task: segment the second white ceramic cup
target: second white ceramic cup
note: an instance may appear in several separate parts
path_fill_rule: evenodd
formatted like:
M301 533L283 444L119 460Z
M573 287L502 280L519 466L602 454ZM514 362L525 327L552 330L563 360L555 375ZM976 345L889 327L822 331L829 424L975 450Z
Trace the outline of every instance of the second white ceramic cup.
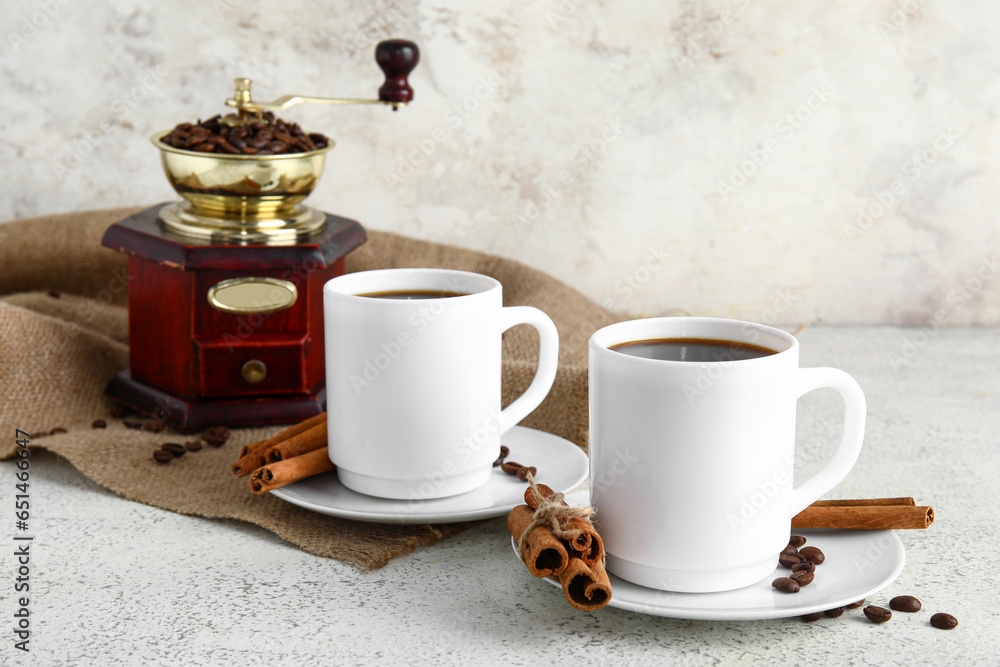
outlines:
M452 496L475 489L488 481L500 448L500 436L524 418L542 402L554 382L558 359L558 332L548 315L533 307L502 307L502 284L490 277L474 273L439 269L388 269L352 273L337 277L324 285L324 312L329 454L342 484L352 490L378 497L417 500ZM538 370L528 389L501 412L501 333L518 324L530 324L540 332L540 356ZM381 298L360 295L397 291L430 291L458 293L462 296L410 300Z
M651 588L680 592L706 592L730 590L757 583L774 572L780 551L788 544L792 517L839 483L853 467L862 445L866 406L861 389L847 373L831 368L799 368L799 343L791 334L763 325L727 319L677 317L637 320L606 326L591 337L589 347L591 497L607 553L607 569L621 578ZM840 392L846 405L842 439L832 459L819 473L793 489L796 401L801 395L824 386ZM610 349L623 343L658 339L705 339L743 343L768 348L776 353L754 359L695 362L641 358Z

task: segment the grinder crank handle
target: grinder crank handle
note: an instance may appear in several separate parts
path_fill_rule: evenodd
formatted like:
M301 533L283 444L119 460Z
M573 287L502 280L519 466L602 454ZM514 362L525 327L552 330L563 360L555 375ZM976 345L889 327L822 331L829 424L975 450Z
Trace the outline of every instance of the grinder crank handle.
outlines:
M414 91L410 86L407 77L418 64L420 56L419 47L412 41L400 39L390 39L378 43L375 53L376 61L385 74L386 78L378 93L379 100L385 103L392 104L394 110L401 104L409 103L413 99Z

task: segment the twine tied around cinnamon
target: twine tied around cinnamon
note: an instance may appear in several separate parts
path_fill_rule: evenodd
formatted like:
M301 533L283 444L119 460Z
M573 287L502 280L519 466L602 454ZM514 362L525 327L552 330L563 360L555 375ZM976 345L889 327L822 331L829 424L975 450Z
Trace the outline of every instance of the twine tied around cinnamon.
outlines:
M531 522L526 526L518 540L518 552L522 562L525 562L526 538L534 528L541 526L547 527L555 537L572 542L578 538L583 531L578 528L563 528L564 519L578 517L590 522L590 518L595 512L594 507L572 507L564 503L564 494L560 492L547 497L541 495L531 473L527 473L526 477L529 484L531 493L537 502L537 507L534 511Z

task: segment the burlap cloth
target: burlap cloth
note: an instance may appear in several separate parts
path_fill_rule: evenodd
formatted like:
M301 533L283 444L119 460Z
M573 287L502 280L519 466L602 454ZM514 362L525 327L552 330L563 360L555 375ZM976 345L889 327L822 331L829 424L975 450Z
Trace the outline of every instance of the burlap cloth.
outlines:
M237 478L229 471L241 446L274 434L280 427L236 429L222 448L207 447L164 465L154 462L150 454L159 444L189 439L169 429L157 434L131 430L111 416L111 403L102 392L112 376L128 364L125 255L100 247L100 239L107 226L141 209L119 209L52 216L0 224L0 433L0 458L9 459L15 452L15 427L37 436L60 426L68 432L36 439L31 443L68 459L82 474L124 498L186 514L247 521L263 527L314 554L347 560L368 568L380 568L390 560L467 528L470 524L420 526L374 524L333 518L301 509L269 495L257 497L249 492L246 478ZM389 233L370 231L368 242L347 258L347 271L394 267L445 267L491 275L503 284L505 305L533 305L554 319L560 334L560 369L549 398L522 424L561 435L585 448L587 433L587 340L594 330L614 320L612 314L556 279L516 262L460 248L416 240ZM504 337L503 404L522 393L535 373L538 335L529 327L516 327ZM107 429L93 429L94 419L106 419ZM15 471L10 463L1 465L5 477Z

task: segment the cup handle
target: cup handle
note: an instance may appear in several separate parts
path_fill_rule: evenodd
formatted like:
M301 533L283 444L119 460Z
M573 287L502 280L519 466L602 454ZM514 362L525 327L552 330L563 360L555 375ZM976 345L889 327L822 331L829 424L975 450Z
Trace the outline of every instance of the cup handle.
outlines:
M501 426L500 433L504 433L522 420L536 408L546 397L554 381L558 365L559 338L557 330L552 320L543 312L537 308L525 306L503 307L501 314L501 333L518 324L529 324L537 330L540 336L538 369L528 389L504 409L500 416Z
M841 394L845 403L845 414L842 438L834 455L824 468L811 478L794 489L791 495L791 515L795 516L841 482L848 474L857 460L862 446L866 415L866 402L861 388L853 378L843 371L832 368L807 368L798 370L797 398L811 391L821 388L833 388Z

